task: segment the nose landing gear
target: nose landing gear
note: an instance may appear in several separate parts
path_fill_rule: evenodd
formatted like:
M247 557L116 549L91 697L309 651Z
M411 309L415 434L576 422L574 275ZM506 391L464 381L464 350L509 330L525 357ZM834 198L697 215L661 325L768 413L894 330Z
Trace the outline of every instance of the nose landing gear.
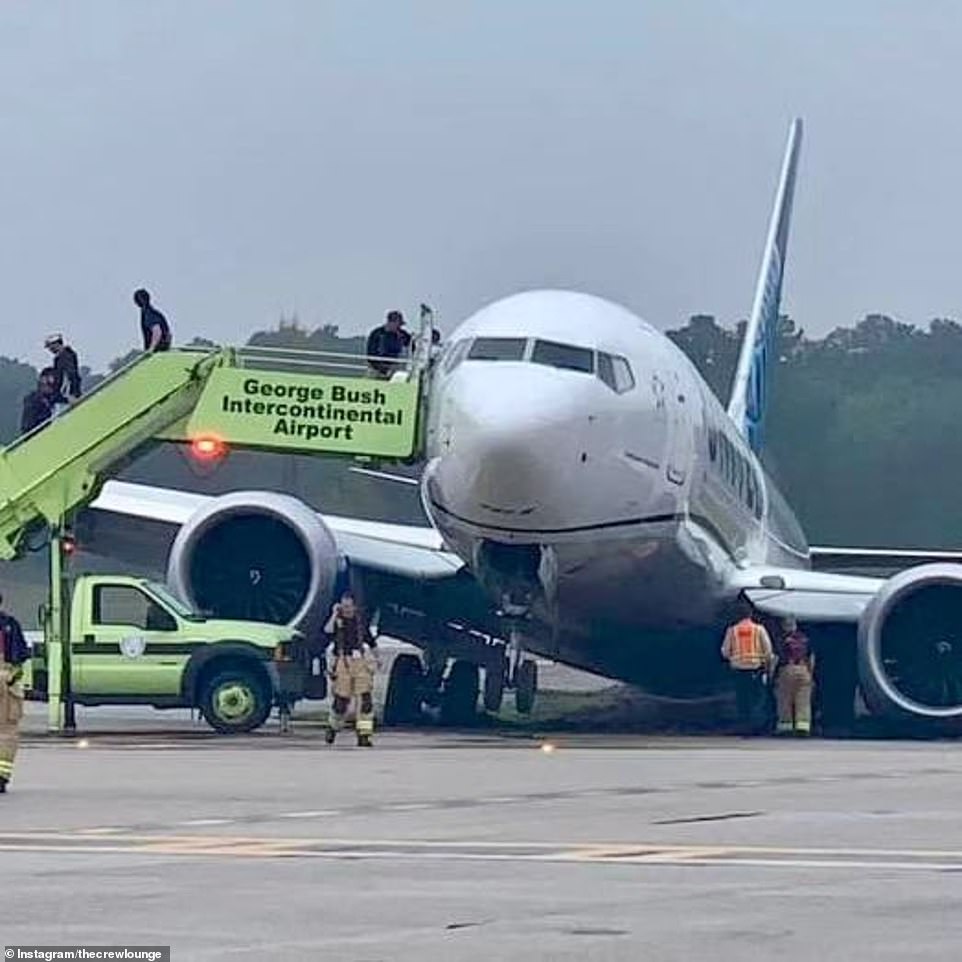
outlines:
M526 715L532 712L536 700L538 680L538 667L536 661L526 656L523 645L523 637L520 629L515 623L509 627L508 656L509 680L515 696L515 706L518 713Z
M531 714L536 700L538 677L537 663L532 659L528 658L521 661L516 670L514 679L515 699L515 706L519 714Z
M480 683L479 665L460 658L453 663L444 682L441 697L441 719L444 724L456 726L466 726L475 723Z
M393 660L386 689L383 718L386 725L417 724L422 718L424 709L445 724L463 727L476 723L479 695L486 713L495 714L501 709L505 692L513 690L516 710L521 714L531 714L536 698L538 683L538 665L532 658L526 656L522 630L517 617L508 617L503 622L507 639L452 629L436 631L441 642L425 647L423 656L406 652L398 654Z
M420 657L414 654L404 653L396 656L392 665L387 686L384 708L384 720L387 725L412 724L420 720L424 693L424 672Z

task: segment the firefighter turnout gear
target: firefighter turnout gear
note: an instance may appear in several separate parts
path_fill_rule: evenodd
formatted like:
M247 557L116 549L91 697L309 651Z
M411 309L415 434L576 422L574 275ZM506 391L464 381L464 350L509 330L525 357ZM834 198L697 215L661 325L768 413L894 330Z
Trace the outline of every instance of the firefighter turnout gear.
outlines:
M350 704L353 699L356 705L355 728L358 746L371 747L374 729L373 685L376 666L376 641L371 637L364 615L352 604L343 600L335 605L324 631L332 637L328 653L328 670L333 686L326 738L327 744L332 744L343 725Z
M770 638L764 626L753 620L749 614L726 630L721 650L722 657L726 659L732 672L739 720L745 733L759 733L765 725L765 708L767 700L767 680L774 663L774 654Z
M807 636L792 625L780 646L779 665L776 677L777 733L807 736L811 731L814 660Z
M12 778L19 742L19 727L23 712L24 695L22 681L22 666L27 657L28 652L21 627L15 618L0 612L0 793L5 792L8 783Z

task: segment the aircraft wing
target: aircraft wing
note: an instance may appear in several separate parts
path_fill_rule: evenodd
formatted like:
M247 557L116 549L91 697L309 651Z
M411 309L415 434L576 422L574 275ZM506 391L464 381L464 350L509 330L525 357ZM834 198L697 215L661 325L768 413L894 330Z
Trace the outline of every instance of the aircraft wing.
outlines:
M377 522L353 518L320 514L334 536L340 550L352 565L389 574L421 580L436 580L454 576L465 567L460 559L444 549L440 535L433 528ZM169 542L173 534L199 509L215 499L210 496L125 482L109 481L88 510L97 515L108 515L123 522L136 518L146 522L145 527L159 529L157 538ZM105 547L111 545L113 532L122 537L119 525L103 526ZM99 517L86 530L98 531ZM89 539L81 537L82 544Z
M884 584L884 579L816 571L789 569L766 566L758 566L737 571L730 583L730 589L735 593L743 592L760 611L776 617L795 616L799 621L855 623L869 601Z

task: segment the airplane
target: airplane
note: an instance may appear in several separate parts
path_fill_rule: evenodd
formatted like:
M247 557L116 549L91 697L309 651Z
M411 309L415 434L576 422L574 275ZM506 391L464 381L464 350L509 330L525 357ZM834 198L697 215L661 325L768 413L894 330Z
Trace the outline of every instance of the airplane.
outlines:
M791 123L750 314L727 408L721 404L682 351L665 335L621 306L586 293L539 289L509 296L484 307L456 328L434 365L429 394L426 463L418 485L431 529L323 516L287 494L242 491L215 498L121 482L108 482L87 516L86 543L104 542L115 556L125 537L152 529L168 549L168 581L181 596L225 616L258 616L304 626L328 607L344 566L383 630L416 644L425 656L402 655L392 668L386 710L398 721L416 716L423 702L440 704L443 718L462 723L475 714L484 666L483 705L496 712L508 686L520 711L531 711L537 688L537 655L631 683L656 694L693 698L717 691L726 681L718 646L739 599L746 598L766 617L795 616L813 638L820 659L824 716L850 719L859 689L868 712L939 729L962 720L962 555L954 552L878 552L902 571L887 579L818 569L819 561L872 562L872 551L814 548L761 463L791 214L802 139L801 119Z

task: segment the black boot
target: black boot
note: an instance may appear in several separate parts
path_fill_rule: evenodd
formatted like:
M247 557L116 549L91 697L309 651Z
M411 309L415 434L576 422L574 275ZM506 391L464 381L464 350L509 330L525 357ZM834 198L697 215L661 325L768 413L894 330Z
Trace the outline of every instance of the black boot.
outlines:
M0 794L6 793L7 787L7 779L0 777Z
M327 745L333 745L335 741L336 735L336 730L332 727L328 727L325 732L325 741Z

